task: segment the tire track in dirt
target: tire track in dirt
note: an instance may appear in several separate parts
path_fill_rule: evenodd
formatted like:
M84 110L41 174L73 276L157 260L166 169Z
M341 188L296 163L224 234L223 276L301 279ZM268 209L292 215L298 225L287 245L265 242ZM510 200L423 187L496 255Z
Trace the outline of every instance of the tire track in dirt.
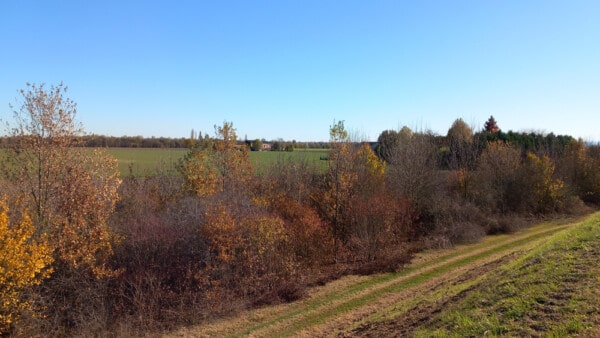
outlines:
M329 336L337 334L345 337L344 330L355 326L363 320L368 320L372 317L381 316L386 313L395 312L396 316L401 315L420 304L428 304L427 298L435 298L438 303L456 295L458 292L451 290L447 290L447 286L452 285L462 293L460 286L464 284L468 287L497 266L520 255L525 248L532 247L533 242L544 241L545 237L528 242L531 237L518 241L519 245L505 249L508 244L499 247L501 251L488 255L489 250L464 258L458 261L455 267L446 272L442 271L446 264L429 272L425 272L428 278L418 283L413 283L412 279L403 280L398 286L364 305L347 312L322 324L307 328L294 334L309 336ZM444 293L436 296L435 293ZM474 256L475 260L469 261Z
M543 293L537 295L529 311L512 323L513 327L505 328L508 332L507 336L562 336L566 335L599 336L598 326L600 322L598 297L600 280L592 267L597 267L600 262L600 254L597 248L576 244L572 246L562 244L554 247L548 254L554 259L562 257L569 262L566 271L554 269L551 275L546 272L539 273L537 269L524 270L529 267L544 263L537 257L529 259L526 264L517 265L519 273L527 275L527 280L514 282L523 287L528 283L536 284L545 283L545 278L551 278L559 285L554 289L548 289ZM473 292L480 292L485 289L494 288L509 283L501 276L495 275L497 268L512 260L508 256L502 259L469 271L456 281L458 285L462 283L466 287L455 289L450 293L433 301L426 296L400 311L382 318L370 318L338 335L342 337L404 337L411 336L422 327L440 320L437 314L446 311L454 305L461 302ZM378 311L382 313L393 312L391 307ZM468 309L472 312L487 311L484 309ZM496 286L496 278L504 281ZM569 239L576 242L576 235ZM496 277L490 280L489 274ZM587 297L585 303L580 300ZM441 290L448 287L441 285ZM516 253L510 256L519 257ZM580 323L581 317L586 319ZM508 273L512 277L516 276Z
M445 304L468 291L486 274L506 262L520 255L520 251L514 251L507 254L494 255L482 261L476 261L474 265L464 266L415 286L390 295L338 318L320 328L316 327L306 331L311 331L318 335L324 336L335 335L342 337L361 335L366 332L377 323L390 321L385 314L394 312L393 320L399 319L400 323L412 323L425 321L433 314L442 309ZM400 326L395 331L399 333L405 332ZM455 290L446 290L447 286L452 286ZM435 298L434 302L429 298Z
M446 269L459 269L474 260L473 267L486 262L486 257L497 254L501 257L509 253L511 247L522 245L527 246L537 238L544 238L567 227L567 226L538 229L534 233L517 234L508 236L499 242L491 244L487 247L480 244L463 248L466 253L454 252L442 257L432 264L424 263L415 268L408 268L396 274L390 274L393 278L375 284L352 294L347 294L313 308L297 315L261 328L257 330L250 330L242 333L264 337L297 335L304 336L325 336L330 335L334 332L335 322L344 321L346 325L364 317L360 310L378 303L378 299L390 299L391 295L397 293L411 295L420 290L411 288L420 285L448 279ZM343 321L347 316L354 319ZM411 291L405 292L406 288Z
M423 284L420 296L416 301L411 301L411 296L414 297L414 293L420 291L416 289L405 290L410 294L399 297L394 297L393 304L377 311L375 313L391 311L399 307L403 309L391 318L383 320L367 321L349 330L344 331L345 327L337 333L337 337L350 337L359 336L364 337L407 336L418 326L428 321L432 316L441 311L449 304L461 298L475 287L484 277L488 273L505 263L518 256L521 252L514 252L497 260L462 271L456 276L442 276L450 278L446 283L437 279ZM466 283L465 288L460 288L455 292L450 291L444 292L442 296L433 302L426 296L441 291L449 284L456 287Z
M343 290L335 290L335 282L327 285L305 300L272 308L249 311L234 319L220 321L207 326L183 330L171 336L254 336L258 337L287 336L324 336L340 333L364 319L391 306L406 306L406 302L411 300L415 294L432 294L448 283L454 283L469 276L474 276L488 268L493 269L494 263L531 245L536 240L542 241L549 236L570 226L569 224L559 226L545 224L515 234L491 237L479 243L460 247L440 256L433 255L434 260L422 259L419 263L410 265L398 273L386 274L360 278L354 277L356 281L345 285ZM353 334L361 334L357 331Z

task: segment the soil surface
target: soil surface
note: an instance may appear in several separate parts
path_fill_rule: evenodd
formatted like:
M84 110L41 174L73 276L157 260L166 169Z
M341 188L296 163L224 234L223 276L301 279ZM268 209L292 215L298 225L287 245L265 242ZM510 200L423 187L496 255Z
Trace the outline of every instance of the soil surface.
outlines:
M422 301L399 316L393 319L380 322L364 324L346 333L338 335L344 337L351 337L355 336L366 337L408 337L413 331L429 322L433 316L449 306L448 305L461 299L467 294L477 287L469 287L452 296L442 298L437 301L433 302ZM450 283L455 285L469 281L485 275L499 266L515 257L516 252L493 262L474 267L464 273ZM423 290L413 290L417 292L432 292L445 287L446 283L438 283L434 288Z
M361 336L368 337L409 336L415 329L428 322L432 316L478 287L486 275L505 263L512 260L544 242L558 232L571 227L571 224L543 224L509 235L490 236L480 243L459 246L453 249L433 250L419 254L412 263L399 272L369 276L348 276L311 290L307 298L288 304L283 304L244 312L234 318L223 319L199 326L186 328L167 335L177 337L249 336L256 337L293 336L315 337L324 336L337 336L342 337Z

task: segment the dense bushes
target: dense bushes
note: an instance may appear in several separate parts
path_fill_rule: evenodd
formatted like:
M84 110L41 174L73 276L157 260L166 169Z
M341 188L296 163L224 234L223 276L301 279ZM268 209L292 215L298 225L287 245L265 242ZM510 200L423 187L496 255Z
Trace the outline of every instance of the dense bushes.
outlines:
M10 210L5 197L0 200L0 300L0 333L8 331L12 325L19 322L21 313L27 311L35 312L34 304L28 299L27 291L32 287L39 284L51 275L52 271L51 264L53 260L51 254L52 250L46 238L34 239L34 233L35 229L29 216L25 213L17 220L12 220L9 214Z
M324 282L345 273L370 273L393 270L410 260L411 253L425 246L448 246L454 243L476 241L487 233L510 232L522 227L529 218L583 210L583 203L600 204L600 157L598 150L567 138L531 136L518 139L516 134L502 134L497 127L476 135L461 119L454 123L446 138L405 128L398 132L385 131L376 154L369 145L350 141L342 121L331 126L331 151L325 173L304 162L282 157L259 176L255 176L245 147L239 147L232 123L215 128L216 136L187 144L192 147L178 167L179 177L159 172L153 177L118 177L114 161L100 153L84 153L77 146L78 127L73 123L74 105L61 99L62 86L45 92L43 87L34 87L25 96L20 129L13 135L3 170L2 193L9 196L0 206L0 283L3 302L0 311L0 331L24 335L134 335L199 321L253 306L293 300L302 296L306 286ZM506 141L508 136L519 140L520 144Z

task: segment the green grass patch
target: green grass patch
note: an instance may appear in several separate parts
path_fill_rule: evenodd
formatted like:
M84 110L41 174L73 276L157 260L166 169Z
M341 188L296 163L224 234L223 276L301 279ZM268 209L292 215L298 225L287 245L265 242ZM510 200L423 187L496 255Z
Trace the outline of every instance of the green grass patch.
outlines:
M538 238L543 237L545 233L541 234L535 235L488 250L481 253L466 257L435 268L380 289L374 292L369 293L361 297L347 301L327 311L322 311L307 317L301 321L290 326L285 331L280 333L283 336L288 336L305 327L313 326L322 323L331 318L333 318L351 310L362 306L374 300L385 296L385 294L399 292L418 285L426 281L444 274L449 271L494 254L500 252L523 245ZM414 269L409 269L393 275L394 277L398 277L409 274Z
M455 303L434 318L429 326L416 332L416 336L428 337L501 335L512 336L568 336L577 334L594 335L587 331L600 324L600 272L598 268L600 264L600 212L575 227L552 237L549 241L533 250L529 253L488 275L478 288L460 301Z
M315 149L298 149L291 152L266 151L254 152L249 153L250 160L254 169L257 174L262 174L270 167L275 166L278 162L287 161L305 161L308 168L310 168L316 172L323 172L326 170L328 161L326 160L329 155L329 150Z
M137 176L168 175L177 175L176 166L189 150L185 149L166 149L144 148L107 148L107 153L118 161L118 169L122 176L132 175ZM271 151L249 152L250 161L254 169L257 174L262 174L270 167L277 164L280 161L306 161L308 168L312 168L317 172L325 172L327 165L327 161L322 159L326 159L330 151L320 149L298 149L292 152L279 152Z
M277 331L274 335L281 336L292 335L302 329L323 323L342 314L365 305L373 300L383 297L387 294L401 291L417 285L427 280L444 274L451 270L497 253L527 245L537 239L546 237L565 228L567 225L559 226L552 224L546 224L528 229L519 234L509 235L492 236L485 241L453 252L438 258L435 262L438 266L434 268L428 268L432 263L423 263L394 273L377 275L369 279L360 282L344 290L339 290L323 298L316 299L280 316L258 324L240 332L239 336L251 334L266 327L292 319L292 322L281 331ZM394 281L395 279L399 280L358 297L353 295L377 285ZM349 299L331 307L326 306L332 303L343 299ZM422 269L425 271L412 276L406 277ZM473 252L484 249L481 253ZM320 307L326 307L320 311Z
M134 176L177 175L177 166L182 158L188 153L189 149L172 148L101 148L110 156L117 160L118 164L118 170L122 177L132 175ZM326 171L327 167L327 160L329 153L329 149L297 149L291 152L266 151L254 152L249 152L249 157L256 174L263 174L269 167L273 166L282 161L305 161L308 168L318 173L322 173ZM0 149L0 160L4 162L7 153L4 149Z
M164 149L142 148L107 148L106 153L118 161L118 169L122 177L131 175L138 176L167 175L176 175L176 166L189 150L185 149Z

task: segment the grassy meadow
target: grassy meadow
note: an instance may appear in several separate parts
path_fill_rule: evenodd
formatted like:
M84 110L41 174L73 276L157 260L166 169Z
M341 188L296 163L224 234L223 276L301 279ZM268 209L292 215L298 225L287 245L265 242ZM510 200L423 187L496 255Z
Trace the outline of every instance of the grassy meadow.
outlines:
M557 234L528 253L494 271L478 285L473 286L461 297L447 304L443 310L430 318L428 323L417 330L416 337L474 336L537 336L562 337L579 335L599 337L600 330L600 272L597 268L600 263L600 256L598 250L600 243L600 214L596 214L567 231Z
M143 176L159 174L166 174L170 175L176 173L176 166L189 150L185 149L165 149L143 148L108 148L107 153L118 161L118 168L122 176L132 175L137 176ZM329 151L321 149L297 149L292 152L277 152L273 151L251 152L249 154L251 162L256 173L260 174L265 171L268 167L280 161L306 161L310 166L314 166L315 170L324 170L326 167L326 161L320 160L328 156Z

